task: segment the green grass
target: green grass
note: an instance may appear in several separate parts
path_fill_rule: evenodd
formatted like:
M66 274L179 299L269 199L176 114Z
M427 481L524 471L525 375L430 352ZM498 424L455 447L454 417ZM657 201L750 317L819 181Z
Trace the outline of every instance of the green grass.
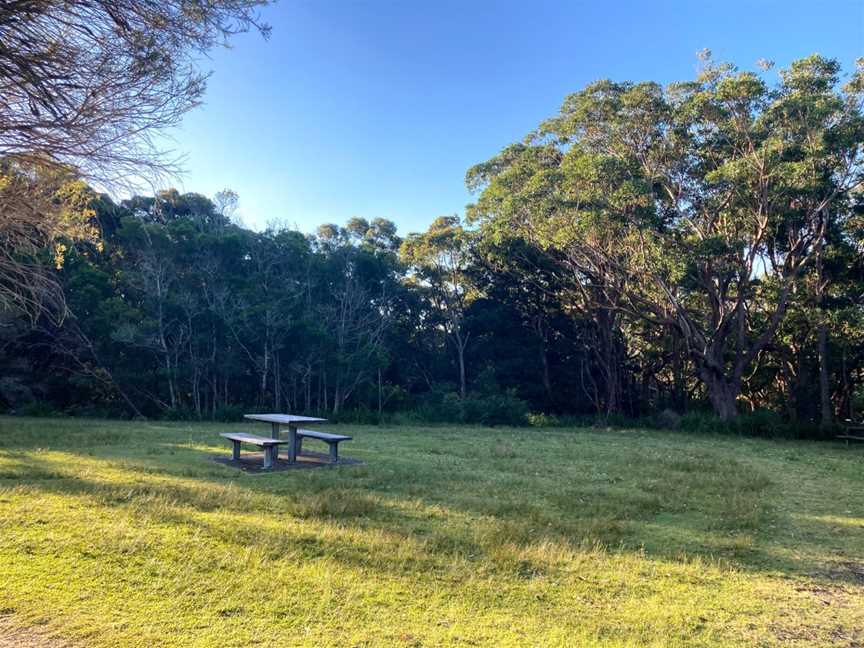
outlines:
M0 612L6 620L90 646L721 646L861 646L864 637L864 448L640 431L338 427L356 437L341 450L366 465L259 475L244 474L210 459L230 449L216 434L239 426L51 419L0 418Z

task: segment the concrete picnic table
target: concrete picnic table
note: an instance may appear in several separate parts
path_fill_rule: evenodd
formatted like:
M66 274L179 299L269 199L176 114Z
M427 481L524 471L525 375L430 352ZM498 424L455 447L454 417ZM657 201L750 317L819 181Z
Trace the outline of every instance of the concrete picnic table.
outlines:
M250 420L271 423L271 437L275 439L280 439L280 426L287 425L289 430L288 441L288 463L296 463L297 435L297 424L312 424L326 422L328 419L287 414L269 413L264 413L260 414L245 414L244 418ZM273 447L273 459L275 460L278 455L278 447Z

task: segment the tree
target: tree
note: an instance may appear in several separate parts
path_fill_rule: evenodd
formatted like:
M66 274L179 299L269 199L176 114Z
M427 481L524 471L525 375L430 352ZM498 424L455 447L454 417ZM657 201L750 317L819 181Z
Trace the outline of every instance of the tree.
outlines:
M813 264L832 216L848 208L849 196L862 182L862 67L844 89L839 89L839 64L816 55L793 63L773 89L756 74L709 62L695 81L670 85L597 82L567 98L558 116L544 123L535 136L468 172L469 185L483 191L473 212L490 237L518 232L545 249L558 249L597 307L642 319L680 335L717 414L726 420L735 416L743 377L774 337L803 271Z
M343 228L333 225L320 227L315 242L321 256L317 268L319 279L314 286L320 300L314 310L324 346L326 360L321 370L332 386L333 394L331 412L337 415L363 382L375 376L378 382L379 402L383 402L383 386L381 382L381 371L386 368L386 355L383 349L383 341L392 316L392 305L396 290L397 262L395 252L398 243L393 222L378 218L370 224L365 219L353 218Z
M175 125L187 111L199 104L206 87L207 74L199 69L200 55L238 33L256 27L266 36L270 29L258 21L257 10L265 0L80 0L59 3L52 0L23 0L0 5L0 92L0 155L43 162L50 161L76 170L89 180L112 186L118 183L127 186L143 176L160 177L177 167L158 146L155 133Z
M225 222L230 222L236 224L242 224L238 214L239 206L239 197L237 193L230 189L226 188L216 193L213 200L214 205L217 213L221 215Z
M56 319L62 319L67 311L57 278L46 272L45 257L49 258L55 267L62 267L68 244L74 240L96 240L99 230L93 221L95 193L66 168L38 164L12 158L0 159L0 311L18 309L34 318L45 312Z
M269 28L259 22L256 11L266 0L76 0L68 3L51 0L20 0L0 3L0 157L3 161L1 234L5 260L0 264L1 306L23 307L32 312L53 304L62 316L62 300L55 281L25 260L43 245L65 245L94 236L90 223L71 219L68 207L54 198L61 184L68 188L81 177L104 189L137 187L145 182L157 182L178 170L178 161L159 147L157 134L178 123L185 113L199 104L205 90L207 74L198 68L199 57L234 34L256 27L266 36Z
M465 353L470 336L465 329L465 316L467 308L476 295L469 280L468 271L471 263L470 236L463 228L458 216L443 216L436 219L424 233L409 235L400 248L400 257L413 273L412 282L424 288L438 313L447 338L453 345L457 358L460 394L464 400L467 392L466 381Z

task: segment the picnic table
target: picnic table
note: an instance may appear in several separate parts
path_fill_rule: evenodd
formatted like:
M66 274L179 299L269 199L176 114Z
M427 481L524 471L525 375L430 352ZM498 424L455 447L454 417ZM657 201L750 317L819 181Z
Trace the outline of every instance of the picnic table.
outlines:
M864 423L858 422L854 422L851 420L845 420L841 425L842 433L836 436L837 439L845 440L848 446L850 441L864 441Z
M297 451L297 429L299 424L313 424L326 422L327 419L288 414L268 413L261 414L245 414L244 418L250 420L269 423L271 424L271 439L280 439L280 430L283 425L288 426L288 463L296 463ZM274 460L278 458L278 446L274 446L272 450Z

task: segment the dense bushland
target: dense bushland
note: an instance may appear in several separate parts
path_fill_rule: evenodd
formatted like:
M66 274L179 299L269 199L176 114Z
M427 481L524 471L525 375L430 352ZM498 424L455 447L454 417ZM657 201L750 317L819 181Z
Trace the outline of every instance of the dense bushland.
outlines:
M27 269L62 287L65 303L26 316L6 303L0 330L0 409L12 412L230 420L249 410L303 411L353 421L402 420L514 425L580 421L700 429L764 436L825 436L836 421L856 416L864 404L864 210L862 202L862 79L860 69L843 86L838 63L815 56L795 62L772 86L765 73L743 72L708 61L696 80L670 85L597 82L567 98L560 112L528 138L468 172L468 185L478 193L465 222L456 216L440 217L426 231L401 238L391 220L354 218L342 226L326 223L311 235L278 226L255 232L235 222L236 194L223 192L213 199L172 191L116 202L76 184L75 203L102 234L62 245L62 259L48 250L31 258Z

